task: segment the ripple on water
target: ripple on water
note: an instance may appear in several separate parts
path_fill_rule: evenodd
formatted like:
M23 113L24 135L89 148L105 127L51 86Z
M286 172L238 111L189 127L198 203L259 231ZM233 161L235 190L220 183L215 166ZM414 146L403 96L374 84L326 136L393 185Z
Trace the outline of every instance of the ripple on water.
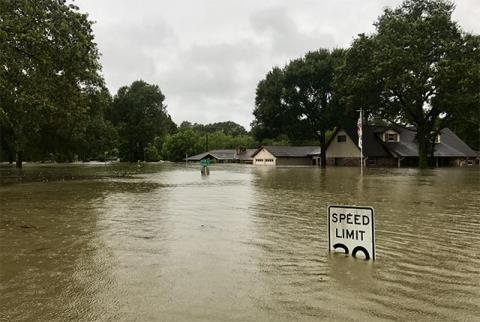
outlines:
M210 177L201 177L198 167L188 168L166 164L123 169L115 168L116 173L124 171L128 176L109 175L105 167L74 170L77 180L40 182L34 180L0 187L0 289L2 293L0 320L129 320L288 321L297 320L358 321L391 320L401 321L420 320L430 321L475 320L480 316L480 219L478 170L472 169L445 169L423 172L411 169L369 169L364 177L359 176L358 169L331 168L326 171L315 168L260 168L238 165L213 165ZM327 252L326 211L328 204L372 205L376 211L376 237L377 259L375 263ZM61 175L49 168L49 179ZM36 178L34 169L28 174Z

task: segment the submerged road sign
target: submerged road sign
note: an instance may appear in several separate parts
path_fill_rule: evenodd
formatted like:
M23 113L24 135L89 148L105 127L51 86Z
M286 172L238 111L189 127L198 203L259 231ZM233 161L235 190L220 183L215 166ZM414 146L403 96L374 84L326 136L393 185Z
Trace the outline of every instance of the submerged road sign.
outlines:
M375 259L375 242L374 219L374 211L372 207L339 206L333 205L328 207L328 219L329 251L336 251L343 250L344 253L353 255L354 257L361 253L368 259Z

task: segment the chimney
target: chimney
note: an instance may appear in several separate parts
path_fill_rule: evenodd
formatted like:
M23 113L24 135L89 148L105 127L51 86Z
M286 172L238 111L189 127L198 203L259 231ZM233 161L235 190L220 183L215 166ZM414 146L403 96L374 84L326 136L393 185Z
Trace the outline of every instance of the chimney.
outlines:
M236 149L236 154L238 155L247 153L246 152L246 147L242 146L238 146Z

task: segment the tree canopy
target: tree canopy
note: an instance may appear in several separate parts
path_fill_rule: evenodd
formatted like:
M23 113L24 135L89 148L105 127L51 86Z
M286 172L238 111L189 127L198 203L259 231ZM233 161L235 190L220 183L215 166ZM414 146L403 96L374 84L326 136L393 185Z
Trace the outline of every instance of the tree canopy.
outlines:
M310 140L316 138L320 141L322 166L326 165L325 149L326 143L326 132L337 124L338 118L336 114L339 110L337 105L333 90L335 70L343 61L344 51L340 49L330 51L326 49L320 49L316 51L307 53L304 57L293 60L282 69L276 67L257 85L256 104L254 112L255 120L252 124L252 130L260 140L268 136L278 136L285 133L292 141Z
M478 39L462 32L456 22L452 21L453 4L448 1L422 0L406 0L397 9L387 9L375 24L376 30L372 35L361 34L353 43L346 56L346 63L340 70L338 83L346 104L353 108L363 107L369 114L377 116L396 124L416 126L416 137L419 150L419 166L427 167L427 156L433 152L435 137L443 127L447 126L452 119L472 110L478 111L478 65Z
M180 128L185 129L189 128L194 130L200 133L207 133L222 132L227 135L233 136L246 135L247 133L246 129L241 125L232 121L218 122L214 123L204 124L193 123L185 121L180 124Z
M38 142L43 142L43 151L56 152L64 150L66 146L75 144L84 131L84 121L88 116L87 105L88 93L98 91L103 87L103 80L99 73L100 68L98 51L87 15L79 13L77 6L54 0L5 0L0 2L0 122L2 134L7 134L9 143L2 147L17 154L17 166L21 166L24 151L37 149Z
M119 89L113 100L111 107L107 114L108 119L117 127L120 139L120 144L119 151L121 159L131 161L144 160L147 147L149 143L153 142L156 137L164 137L169 133L175 131L176 126L167 112L164 102L165 97L157 85L150 85L143 81L135 81L129 87L125 86Z

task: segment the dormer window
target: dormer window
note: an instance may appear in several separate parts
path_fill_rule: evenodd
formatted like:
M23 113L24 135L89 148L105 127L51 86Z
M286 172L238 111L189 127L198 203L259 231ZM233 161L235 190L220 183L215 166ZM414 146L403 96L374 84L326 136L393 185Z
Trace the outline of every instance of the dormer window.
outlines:
M389 131L384 132L384 142L398 142L400 141L400 137L398 133L392 130L387 130Z
M387 136L387 142L397 142L398 140L398 134L394 133L388 133Z

